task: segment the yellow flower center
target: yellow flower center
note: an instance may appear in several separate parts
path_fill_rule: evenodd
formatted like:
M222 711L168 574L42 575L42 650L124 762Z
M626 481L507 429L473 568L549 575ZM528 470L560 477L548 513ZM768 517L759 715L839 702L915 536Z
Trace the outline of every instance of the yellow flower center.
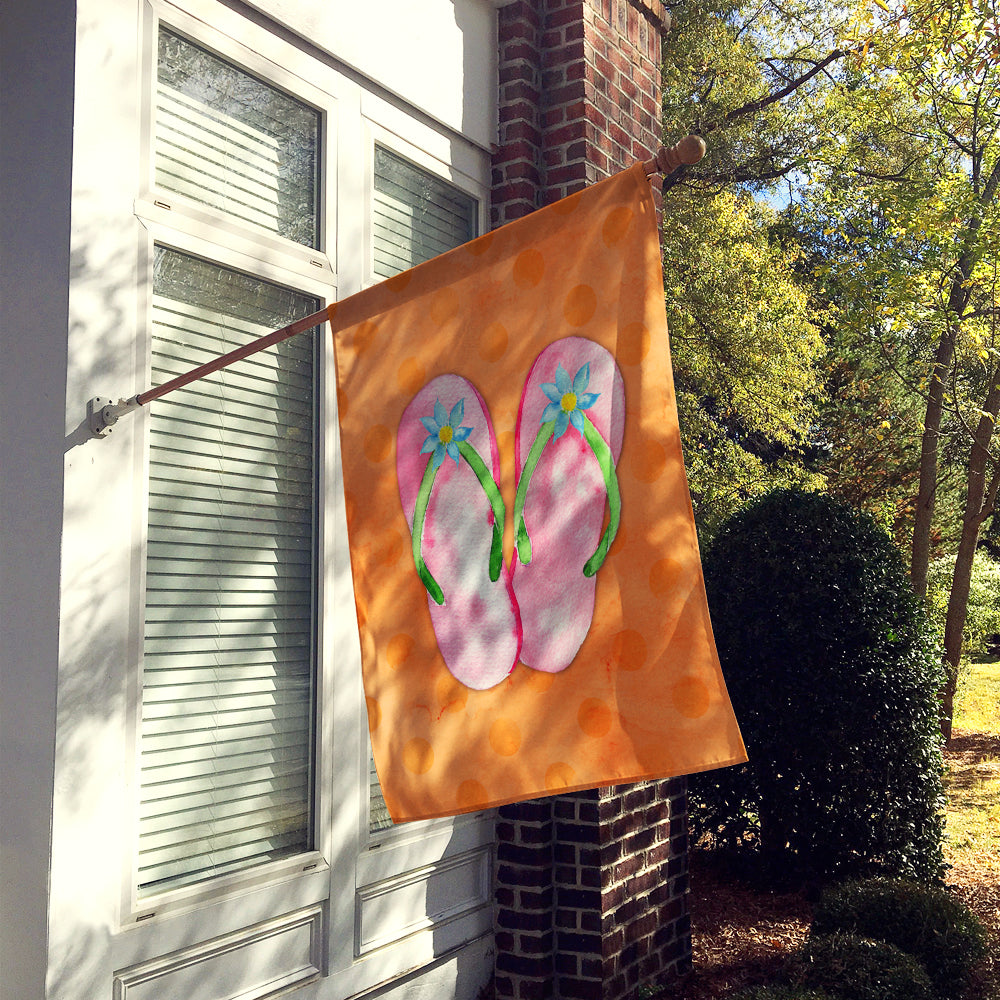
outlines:
M439 429L439 439L442 443L447 444L451 442L453 438L454 432L453 428L449 425L445 425Z
M577 405L577 395L573 392L568 392L562 396L561 403L560 405L565 412L569 413L576 409Z

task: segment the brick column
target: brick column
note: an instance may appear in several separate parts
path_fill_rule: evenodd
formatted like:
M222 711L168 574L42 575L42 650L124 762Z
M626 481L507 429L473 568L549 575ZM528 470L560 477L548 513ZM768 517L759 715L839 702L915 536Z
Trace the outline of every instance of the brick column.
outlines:
M642 985L687 972L692 957L687 903L687 821L685 778L593 790L502 807L497 820L496 937L495 996L512 1000L622 1000ZM493 163L492 219L494 227L515 219L652 155L660 141L660 49L669 20L661 0L515 0L499 8L499 136Z

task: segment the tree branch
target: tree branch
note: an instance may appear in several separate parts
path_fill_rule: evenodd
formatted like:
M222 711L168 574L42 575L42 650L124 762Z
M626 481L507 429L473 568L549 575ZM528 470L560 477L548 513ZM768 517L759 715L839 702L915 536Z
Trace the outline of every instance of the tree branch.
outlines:
M739 118L754 114L775 103L779 102L825 69L834 62L847 55L847 50L835 49L806 73L794 79L786 86L775 92L730 111L718 122L701 128L701 134L707 134Z

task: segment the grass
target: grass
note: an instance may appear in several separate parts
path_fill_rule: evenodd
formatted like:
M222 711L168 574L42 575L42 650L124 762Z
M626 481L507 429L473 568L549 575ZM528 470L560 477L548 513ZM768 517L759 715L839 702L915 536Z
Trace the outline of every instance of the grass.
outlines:
M957 693L953 737L946 749L947 833L945 852L950 868L945 882L982 920L991 936L992 954L977 973L968 995L971 1000L1000 1000L1000 662L976 663L962 675ZM796 892L781 893L750 885L729 870L713 850L691 851L691 907L694 967L690 975L665 987L660 1000L725 1000L741 988L773 981L789 955L806 940L811 922L811 893L808 887Z
M963 673L957 695L953 736L948 748L949 770L947 781L947 853L949 862L956 867L974 860L980 864L990 862L1000 878L1000 662L974 664Z
M975 663L961 672L956 699L955 728L1000 736L1000 660Z
M1000 834L1000 661L974 663L961 674L956 700L953 734L945 753L948 769L946 783L947 799L945 856L951 867L946 878L948 884L984 922L991 936L993 950L982 971L979 994L984 1000L1000 1000Z

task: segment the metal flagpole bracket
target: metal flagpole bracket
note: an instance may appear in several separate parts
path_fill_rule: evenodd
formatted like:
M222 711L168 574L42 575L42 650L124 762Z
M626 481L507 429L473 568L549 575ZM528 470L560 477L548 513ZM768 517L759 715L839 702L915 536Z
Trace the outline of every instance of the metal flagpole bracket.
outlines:
M108 398L98 396L88 400L87 411L88 423L93 437L104 438L109 434L120 416L126 413L138 408L140 404L136 396L126 399L119 399L117 403Z

